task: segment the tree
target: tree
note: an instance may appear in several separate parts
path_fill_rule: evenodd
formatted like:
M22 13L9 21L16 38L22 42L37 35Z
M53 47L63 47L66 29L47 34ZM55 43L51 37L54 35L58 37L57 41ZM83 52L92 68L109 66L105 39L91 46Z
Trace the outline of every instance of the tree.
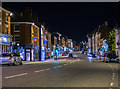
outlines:
M111 51L115 52L115 26L109 33L108 37L106 38L107 42L107 43L109 46L109 51Z

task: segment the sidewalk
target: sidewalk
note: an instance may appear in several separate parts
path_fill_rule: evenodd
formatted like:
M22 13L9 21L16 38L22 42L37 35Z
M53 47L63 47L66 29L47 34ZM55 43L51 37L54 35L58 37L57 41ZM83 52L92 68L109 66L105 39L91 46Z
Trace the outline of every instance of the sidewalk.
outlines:
M22 61L23 64L32 64L39 63L43 63L43 61Z
M57 58L67 58L68 56L69 55L66 56L58 55ZM57 57L55 56L54 56L53 59Z
M25 64L33 64L42 63L51 62L55 61L55 58L50 58L52 59L47 59L44 61L22 61L24 65ZM64 59L68 57L69 56L59 56L61 57L57 57L57 61L64 61L68 59Z

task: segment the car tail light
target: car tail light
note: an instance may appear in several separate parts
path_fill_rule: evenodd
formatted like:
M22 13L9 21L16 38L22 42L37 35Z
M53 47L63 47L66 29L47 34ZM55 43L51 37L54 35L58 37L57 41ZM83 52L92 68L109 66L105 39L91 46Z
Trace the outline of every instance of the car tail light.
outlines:
M12 59L12 56L10 56L10 59Z

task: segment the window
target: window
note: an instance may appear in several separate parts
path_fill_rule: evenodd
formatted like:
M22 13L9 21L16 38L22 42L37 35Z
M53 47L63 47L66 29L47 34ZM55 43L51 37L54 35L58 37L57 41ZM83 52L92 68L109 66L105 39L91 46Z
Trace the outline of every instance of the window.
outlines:
M14 28L14 32L20 32L20 25L15 25Z
M0 20L2 17L2 13L0 11Z
M8 25L6 25L6 34L8 34Z
M18 35L14 35L14 41L19 42L20 40L20 36Z
M8 16L6 16L6 22L8 22Z

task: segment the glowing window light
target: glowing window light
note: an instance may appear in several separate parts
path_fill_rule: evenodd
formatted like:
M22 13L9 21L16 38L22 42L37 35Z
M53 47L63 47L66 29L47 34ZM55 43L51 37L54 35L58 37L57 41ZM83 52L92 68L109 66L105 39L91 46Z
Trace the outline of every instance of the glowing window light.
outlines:
M33 54L34 50L31 51L32 57L32 61L33 59Z

